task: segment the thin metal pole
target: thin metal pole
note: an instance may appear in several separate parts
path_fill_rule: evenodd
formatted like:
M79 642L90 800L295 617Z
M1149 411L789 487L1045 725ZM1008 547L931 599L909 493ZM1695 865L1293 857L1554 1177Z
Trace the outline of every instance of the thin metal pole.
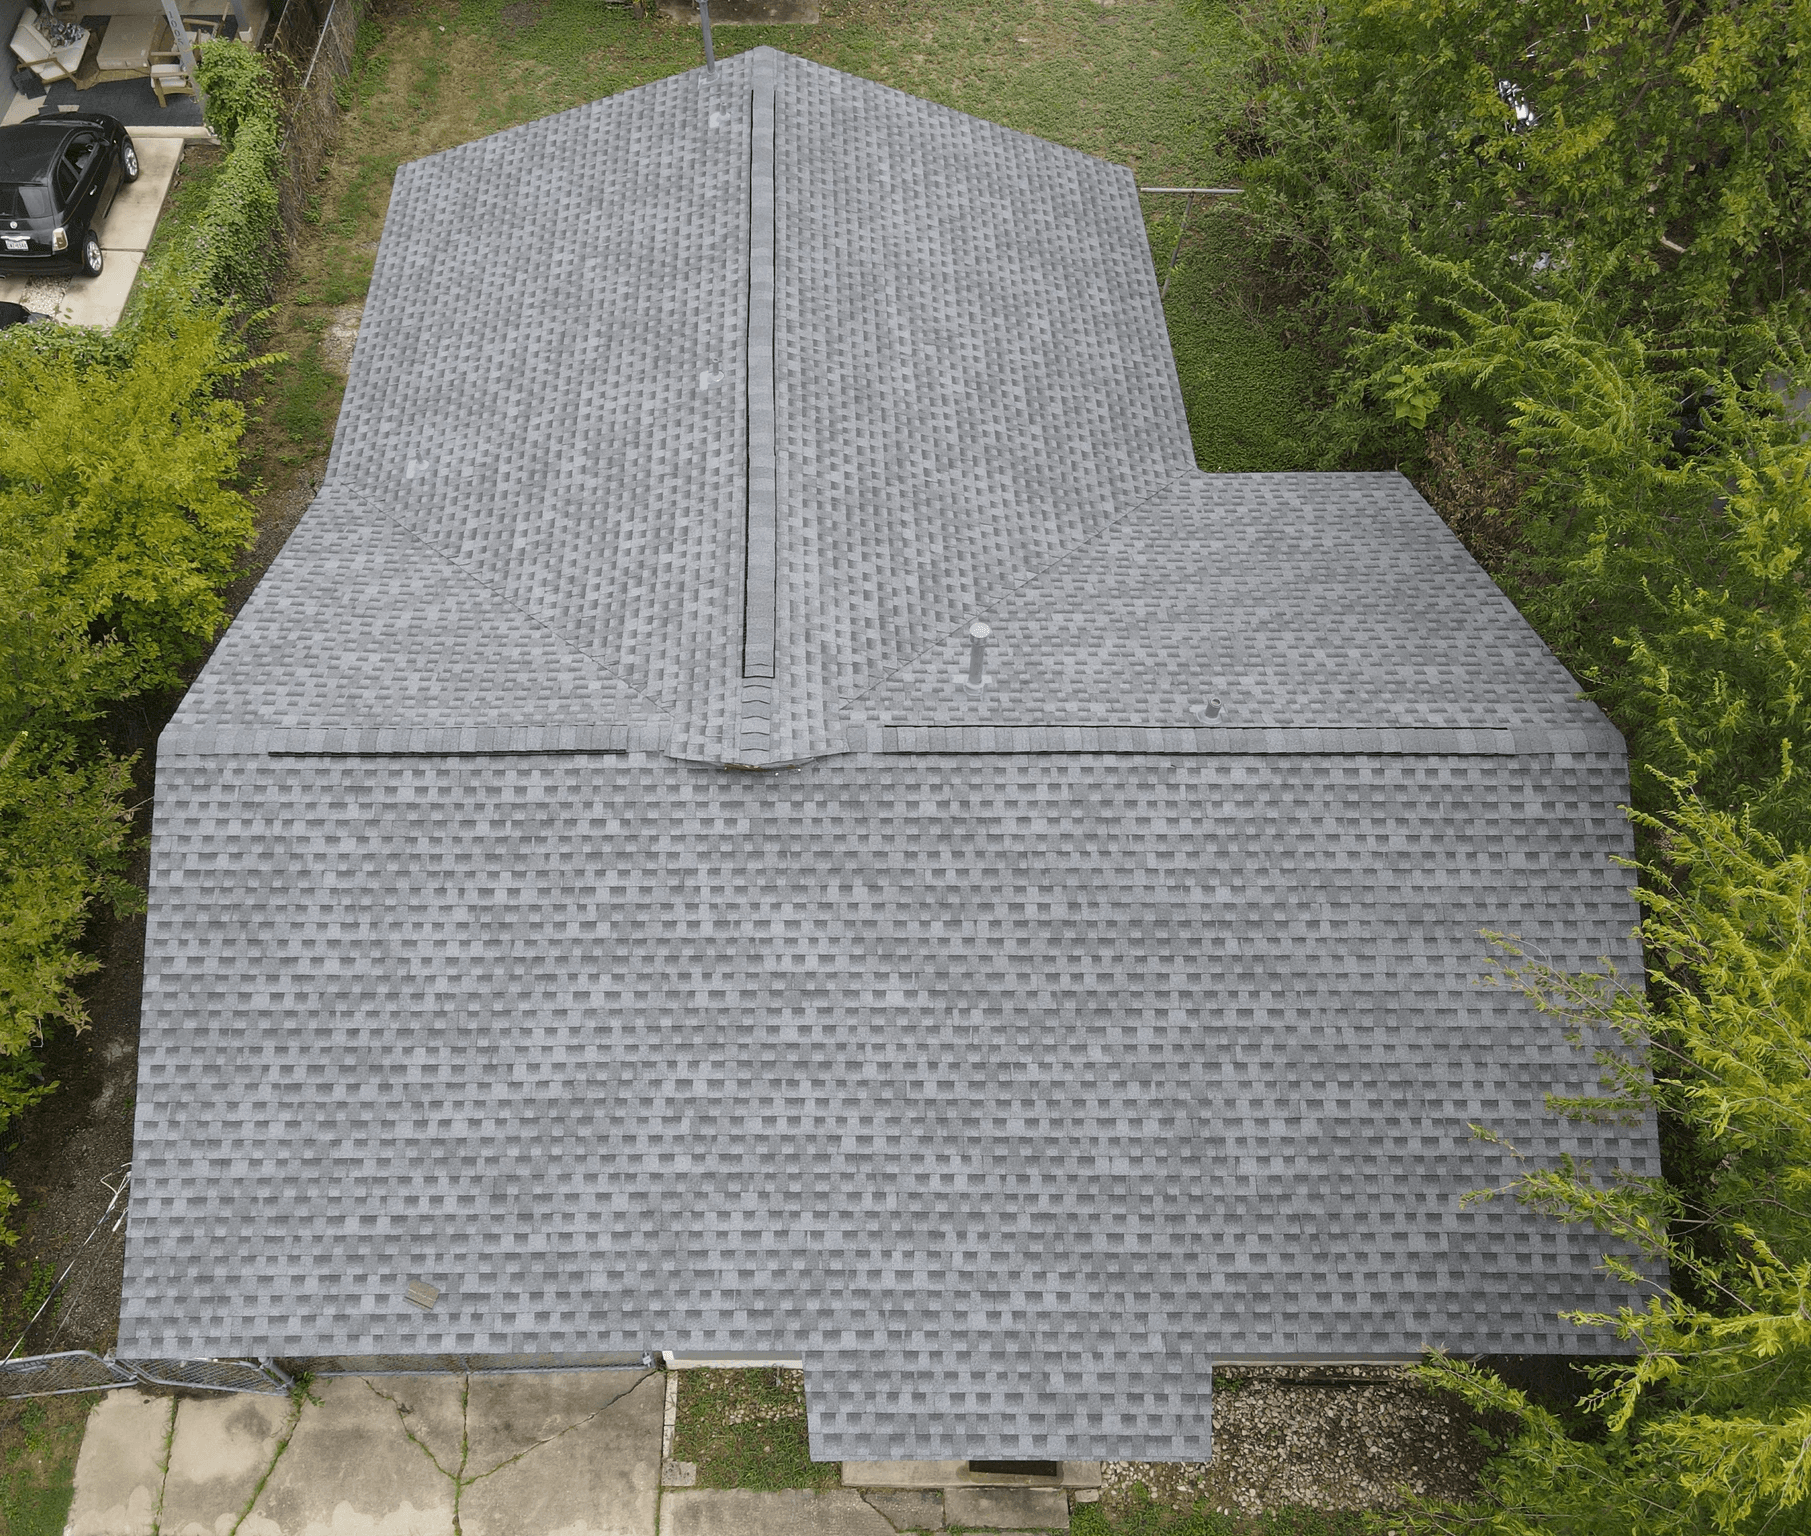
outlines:
M1160 302L1167 300L1167 291L1178 257L1187 220L1192 203L1193 192L1186 197L1177 237L1163 283L1160 292Z
M298 97L305 95L322 47L327 38L332 22L337 0L331 0L327 14L321 26L320 32L301 86L298 91Z
M702 29L703 45L707 72L714 74L715 61L709 9L709 0L697 0Z

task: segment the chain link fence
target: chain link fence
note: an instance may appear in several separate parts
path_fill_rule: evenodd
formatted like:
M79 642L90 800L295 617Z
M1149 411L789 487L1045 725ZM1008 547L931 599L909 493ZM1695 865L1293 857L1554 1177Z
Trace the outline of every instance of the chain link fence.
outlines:
M288 0L282 8L275 26L268 31L263 45L266 51L286 58L307 57L321 33L328 13L335 0Z
M121 1361L82 1350L0 1361L0 1399L33 1397L108 1390L123 1386L182 1388L228 1392L287 1393L294 1385L290 1376L270 1361L226 1360L165 1360Z
M427 1374L487 1374L644 1368L654 1360L652 1353L618 1351L528 1354L436 1355L401 1354L316 1357L283 1361L284 1365L294 1373L324 1376L422 1375Z
M49 1355L9 1360L0 1364L0 1398L17 1398L68 1394L101 1390L135 1383L133 1373L115 1362L86 1351L68 1351Z
M275 1394L289 1393L297 1376L480 1375L650 1368L656 1356L648 1351L617 1351L462 1355L458 1354L398 1354L313 1357L283 1360L185 1359L114 1360L83 1350L0 1362L0 1399L107 1390L121 1386Z
M285 102L287 122L279 187L279 214L287 237L293 244L302 224L309 218L320 171L336 132L340 110L339 89L352 73L358 27L364 0L290 0L266 49Z
M126 1367L145 1385L218 1391L281 1394L289 1392L294 1384L290 1376L269 1361L206 1359L164 1359L126 1361Z

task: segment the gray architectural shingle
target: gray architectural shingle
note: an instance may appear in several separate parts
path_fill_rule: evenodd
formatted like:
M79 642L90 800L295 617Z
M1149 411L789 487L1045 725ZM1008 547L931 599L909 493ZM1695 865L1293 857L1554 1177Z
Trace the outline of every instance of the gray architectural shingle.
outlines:
M1518 933L1559 965L1634 967L1622 741L1405 482L1394 476L1202 476L1194 468L1131 179L1125 171L766 49L406 166L399 177L326 485L161 740L122 1356L581 1353L649 1348L803 1356L817 1457L1203 1456L1214 1359L1602 1349L1555 1314L1617 1302L1594 1237L1509 1204L1459 1205L1509 1169L1467 1126L1489 1123L1537 1160L1566 1152L1653 1172L1654 1130L1554 1122L1542 1095L1590 1091L1594 1068L1512 993L1481 988L1488 929ZM963 688L970 620L995 626L984 691ZM442 1290L429 1312L402 1299L411 1278Z
M903 1439L929 1451L1197 1455L1184 1403L1198 1365L1220 1355L1392 1355L1432 1342L1498 1351L1577 1347L1552 1314L1610 1289L1588 1273L1595 1240L1505 1205L1461 1213L1459 1196L1503 1176L1503 1157L1468 1140L1467 1123L1498 1124L1535 1157L1565 1148L1641 1160L1640 1134L1562 1130L1541 1111L1545 1089L1586 1090L1594 1073L1509 995L1477 989L1485 925L1516 931L1564 964L1592 965L1595 939L1628 929L1614 759L836 757L769 778L638 755L507 760L164 759L146 1009L140 1131L128 1337L136 1352L324 1354L668 1348L805 1354L817 1430L838 1454L878 1456L903 1437L886 1404L930 1392ZM1043 1393L1051 1428L989 1422L972 1397L984 1384L1053 1370L1089 1351L1146 1364L1162 1411L1085 1433L1067 1393ZM418 1275L446 1292L424 1315L400 1293Z

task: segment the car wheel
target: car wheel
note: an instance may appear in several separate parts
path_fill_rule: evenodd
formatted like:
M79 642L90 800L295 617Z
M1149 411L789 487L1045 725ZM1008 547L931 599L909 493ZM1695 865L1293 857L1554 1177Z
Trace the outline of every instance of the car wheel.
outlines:
M104 264L104 255L98 235L91 229L84 237L81 252L82 267L87 276L94 277L101 275Z
M121 155L123 178L128 183L136 181L140 174L140 164L136 149L130 138L126 137L122 142Z

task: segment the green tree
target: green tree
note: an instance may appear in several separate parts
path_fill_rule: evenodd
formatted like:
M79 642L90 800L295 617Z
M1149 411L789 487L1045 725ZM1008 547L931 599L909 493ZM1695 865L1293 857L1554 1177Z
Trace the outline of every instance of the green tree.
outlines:
M1486 1530L1497 1534L1758 1531L1800 1529L1811 1506L1811 852L1788 853L1749 819L1710 809L1676 785L1677 808L1651 825L1667 861L1646 870L1643 936L1653 964L1646 988L1613 976L1560 974L1505 939L1500 979L1564 1024L1577 1043L1596 1042L1606 1094L1550 1101L1555 1112L1598 1120L1671 1114L1698 1138L1706 1175L1687 1193L1660 1179L1568 1163L1526 1169L1503 1192L1569 1223L1586 1223L1647 1257L1650 1275L1614 1258L1610 1267L1651 1294L1613 1314L1572 1313L1580 1327L1612 1331L1634 1361L1597 1368L1598 1390L1584 1404L1601 1423L1598 1436L1571 1435L1557 1417L1475 1367L1434 1359L1422 1374L1482 1408L1512 1414L1520 1431L1488 1473L1479 1512L1426 1507L1407 1524L1418 1531Z
M1243 112L1222 129L1245 160L1246 215L1296 298L1312 301L1336 353L1343 321L1376 329L1421 291L1421 275L1402 264L1408 251L1465 262L1481 280L1567 278L1622 322L1661 332L1781 309L1802 325L1811 277L1811 120L1811 9L1800 0L1642 0L1601 11L1562 0L1272 0L1242 8L1254 45Z
M1797 844L1811 839L1811 671L1811 443L1798 423L1783 418L1772 377L1805 369L1795 339L1771 322L1748 326L1739 344L1767 362L1742 374L1715 365L1712 348L1658 348L1632 328L1609 325L1588 297L1570 291L1548 298L1508 285L1495 294L1453 262L1416 258L1425 278L1420 318L1351 339L1344 405L1359 414L1377 397L1405 415L1422 399L1491 394L1502 403L1503 435L1525 464L1515 517L1519 545L1497 573L1522 610L1626 732L1636 761L1694 781L1712 804L1749 806L1763 826ZM1680 426L1681 378L1703 403L1689 433ZM1666 801L1653 775L1636 776L1637 803L1651 809Z
M1660 1115L1669 1129L1667 1179L1568 1165L1529 1168L1506 1192L1569 1222L1591 1222L1664 1281L1615 1316L1577 1315L1579 1327L1614 1332L1635 1363L1602 1368L1581 1425L1530 1402L1487 1373L1435 1359L1428 1378L1514 1417L1518 1430L1490 1467L1479 1506L1391 1520L1422 1531L1540 1533L1778 1532L1811 1528L1811 852L1806 699L1811 629L1811 444L1782 410L1780 382L1811 380L1802 340L1811 308L1811 3L1642 0L1607 13L1550 0L1278 0L1246 9L1253 45L1245 104L1220 130L1244 160L1242 214L1257 253L1255 291L1328 366L1322 447L1328 465L1400 465L1413 473L1629 739L1644 869L1646 982L1559 975L1508 945L1503 979L1586 1038L1603 1036L1608 1097L1553 1105L1571 1115Z
M219 310L191 307L170 285L148 297L133 333L99 356L57 337L43 342L27 327L0 337L0 577L7 600L0 612L0 736L93 720L119 699L174 686L220 628L226 614L220 594L252 536L251 507L227 482L236 469L244 410L222 390L249 366L226 331Z
M1284 0L1247 10L1254 43L1245 108L1221 129L1246 158L1244 211L1270 294L1329 362L1322 448L1328 464L1396 464L1420 474L1457 440L1514 462L1513 505L1447 508L1537 628L1629 736L1636 760L1696 780L1713 804L1751 806L1763 825L1793 842L1811 836L1811 782L1804 776L1810 535L1803 431L1781 417L1780 380L1811 377L1801 338L1811 303L1811 6L1805 0L1696 4L1649 0L1603 14L1550 0ZM1654 810L1651 775L1636 775L1637 802Z

